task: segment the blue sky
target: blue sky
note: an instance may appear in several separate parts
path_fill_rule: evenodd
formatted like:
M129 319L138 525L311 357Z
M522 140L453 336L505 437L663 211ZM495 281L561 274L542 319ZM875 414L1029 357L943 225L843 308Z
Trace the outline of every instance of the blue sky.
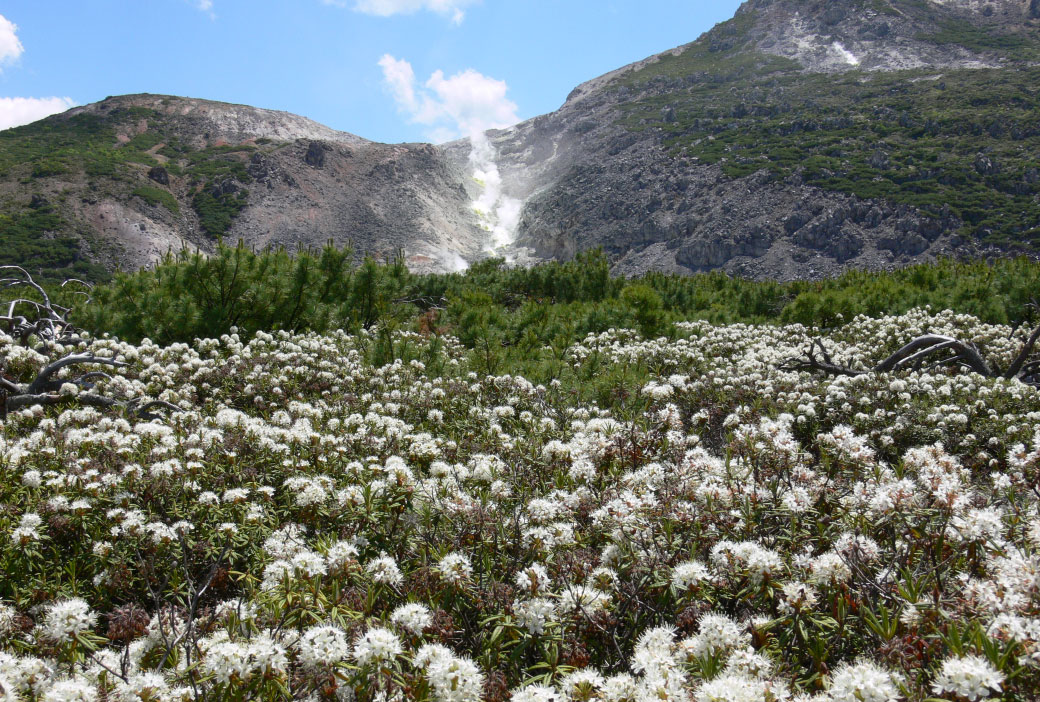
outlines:
M97 101L109 95L145 92L191 96L290 111L369 139L387 142L441 140L535 116L556 109L575 85L631 62L690 41L734 13L740 1L650 0L5 0L0 3L0 128L23 123L69 106Z

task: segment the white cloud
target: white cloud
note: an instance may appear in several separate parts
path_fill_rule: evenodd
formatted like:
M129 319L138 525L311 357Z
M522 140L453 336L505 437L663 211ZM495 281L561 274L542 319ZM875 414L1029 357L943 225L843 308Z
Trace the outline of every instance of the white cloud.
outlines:
M388 88L400 111L408 115L411 122L426 126L428 136L438 142L445 141L462 136L474 137L489 129L509 127L518 122L517 105L506 97L508 87L506 82L487 77L470 68L447 78L441 70L435 71L422 87L417 86L414 71L408 61L386 54L379 61Z
M20 97L0 97L0 130L31 123L50 115L67 110L77 104L69 97L28 98ZM17 60L24 52L24 48L17 35L17 26L5 17L0 14L0 64L8 63Z
M212 19L216 19L216 15L213 9L213 0L188 0L199 10L207 14Z
M15 60L20 57L24 50L23 46L17 36L17 26L5 17L0 14L0 63L6 63Z
M74 101L67 97L32 98L14 97L0 97L0 130L22 125L33 122L55 113L62 112L77 105Z
M361 13L385 17L400 14L412 14L421 10L427 10L446 16L450 16L453 23L460 24L464 18L464 8L481 0L353 0L353 9ZM343 7L347 5L347 0L322 0L326 4Z
M384 79L399 108L404 112L415 113L418 108L415 93L415 76L411 64L404 60L399 60L386 53L377 64L383 69Z

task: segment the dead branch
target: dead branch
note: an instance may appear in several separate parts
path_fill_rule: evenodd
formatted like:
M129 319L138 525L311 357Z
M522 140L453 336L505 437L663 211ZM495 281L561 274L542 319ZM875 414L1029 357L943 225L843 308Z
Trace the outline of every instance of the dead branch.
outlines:
M111 375L99 370L91 370L65 378L56 378L61 370L84 365L101 365L119 368L129 366L125 362L87 352L74 352L49 362L30 383L21 383L0 374L0 416L6 418L8 412L30 406L51 406L68 403L105 408L121 408L134 417L149 421L163 417L154 410L177 412L182 409L165 401L120 400L91 392L100 380L111 380ZM44 288L35 282L24 268L9 265L0 267L0 283L0 289L26 287L35 291L43 302L22 297L0 303L6 307L7 315L0 314L0 325L6 324L8 333L19 339L21 344L27 346L30 338L35 335L43 341L35 350L44 355L53 354L57 348L78 344L82 341L79 330L67 321L70 308L53 304ZM63 285L74 283L91 290L93 286L76 279L68 279ZM60 392L65 383L77 386L78 392ZM29 316L15 314L24 310ZM88 297L87 292L75 291Z
M831 375L838 375L854 377L868 373L870 371L852 369L835 363L821 340L814 339L803 357L793 357L788 359L779 367L783 370L797 371L802 370L819 370ZM816 355L819 350L819 356Z
M1040 386L1040 359L1033 358L1033 351L1040 336L1040 325L1027 338L1014 360L1005 371L992 367L974 344L964 342L949 336L937 334L925 334L914 339L868 370L855 369L835 363L821 339L813 339L803 355L786 359L780 369L793 371L818 371L830 375L858 376L869 373L883 373L896 371L962 367L989 378L1017 379L1026 384Z
M53 362L40 371L37 377L27 388L27 393L38 393L46 390L55 389L55 381L51 381L51 377L58 371L66 367L82 364L100 364L118 367L127 367L127 363L107 358L95 356L91 354L72 354ZM60 381L56 386L60 388Z
M0 317L0 322L7 322L8 332L19 339L23 345L27 345L29 337L35 335L46 341L62 341L67 342L78 335L78 330L68 322L67 318L70 308L54 304L45 289L34 281L32 277L25 269L18 266L0 266L0 274L9 273L15 274L0 278L0 289L19 287L27 287L36 292L42 301L25 298L16 298L7 302L7 314ZM73 282L91 289L89 284L77 279L66 280L62 285ZM27 308L28 316L15 313L18 308ZM89 295L81 290L74 293L79 294Z

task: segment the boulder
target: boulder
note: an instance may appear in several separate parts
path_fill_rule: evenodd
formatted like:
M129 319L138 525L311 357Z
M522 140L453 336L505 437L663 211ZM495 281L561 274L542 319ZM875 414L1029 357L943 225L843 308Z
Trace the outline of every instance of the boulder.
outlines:
M170 181L169 174L165 168L161 166L155 166L149 170L148 177L152 180L164 186L168 186Z
M309 145L304 157L304 162L315 168L320 169L324 167L326 158L326 153L332 149L325 143L317 141L312 141Z

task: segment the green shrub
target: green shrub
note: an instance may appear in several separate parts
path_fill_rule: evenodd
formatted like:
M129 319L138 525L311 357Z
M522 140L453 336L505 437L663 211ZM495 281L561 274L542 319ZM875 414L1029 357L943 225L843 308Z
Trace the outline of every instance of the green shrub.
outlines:
M151 206L159 205L165 208L174 215L180 215L180 207L175 197L167 191L162 189L150 186L139 186L133 190L132 195L139 197Z
M214 186L210 184L197 192L192 201L192 206L199 218L201 228L210 236L216 238L222 236L229 230L234 219L248 203L248 190L242 189L228 193L214 193Z

